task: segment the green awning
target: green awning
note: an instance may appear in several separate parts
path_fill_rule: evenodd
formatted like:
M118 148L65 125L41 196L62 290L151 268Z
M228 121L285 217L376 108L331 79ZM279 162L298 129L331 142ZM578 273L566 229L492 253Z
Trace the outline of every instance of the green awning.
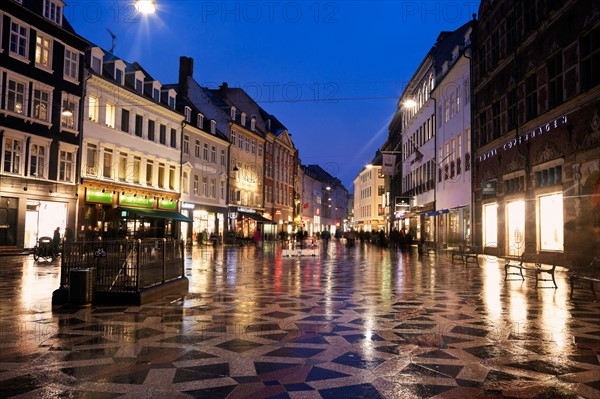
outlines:
M192 219L176 211L171 211L152 209L137 208L123 207L118 207L119 210L124 210L141 218L148 218L169 220L173 220L187 222L193 222Z

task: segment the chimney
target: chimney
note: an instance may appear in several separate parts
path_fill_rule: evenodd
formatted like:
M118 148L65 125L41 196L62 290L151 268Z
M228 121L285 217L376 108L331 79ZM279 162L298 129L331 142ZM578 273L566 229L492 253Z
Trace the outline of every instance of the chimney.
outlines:
M187 97L188 93L188 78L193 78L193 58L182 56L180 57L179 76L179 88L178 93L182 95Z
M219 88L222 91L227 91L228 87L228 83L227 82L223 82Z

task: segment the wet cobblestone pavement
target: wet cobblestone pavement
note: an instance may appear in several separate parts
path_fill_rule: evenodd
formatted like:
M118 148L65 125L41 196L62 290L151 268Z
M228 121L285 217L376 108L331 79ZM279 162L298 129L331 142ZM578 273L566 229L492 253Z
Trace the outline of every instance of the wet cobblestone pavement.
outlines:
M448 255L418 257L414 249L410 253L370 246L347 248L333 242L319 257L281 257L281 248L269 244L263 248L203 247L188 253L186 272L190 280L190 293L184 298L170 298L138 307L51 308L51 294L59 286L59 263L34 262L31 257L0 257L0 398L230 398L300 398L600 398L600 306L588 289L579 289L571 301L564 269L557 272L558 288L534 288L534 279L504 281L504 266L494 257L480 257L480 266L452 264Z

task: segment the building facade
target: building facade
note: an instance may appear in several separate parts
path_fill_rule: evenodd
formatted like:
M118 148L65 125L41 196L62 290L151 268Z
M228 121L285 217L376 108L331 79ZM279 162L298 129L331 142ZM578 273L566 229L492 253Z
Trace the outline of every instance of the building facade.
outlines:
M379 153L370 165L362 169L354 181L354 230L368 232L387 231L387 216L385 212L385 178L382 172L381 156Z
M181 213L192 219L192 224L182 224L182 237L191 242L199 243L205 238L217 237L221 241L227 221L227 196L229 141L227 135L219 127L227 129L227 123L218 124L216 119L211 119L206 115L218 115L220 110L210 108L211 102L206 99L198 102L198 97L203 95L204 90L197 85L193 78L193 59L186 57L180 57L179 81L177 85L170 85L177 93L177 110L184 115L182 148ZM201 104L201 109L196 104Z
M432 97L438 99L439 103L436 121L437 125L434 140L436 144L436 159L437 173L435 186L436 242L441 248L455 248L471 240L471 148L471 115L470 86L471 62L470 47L472 30L471 23L465 29L461 29L462 36L454 46L450 53L450 58L444 61L436 78L437 83L432 92Z
M111 239L129 236L138 238L178 236L180 231L178 223L191 221L179 212L182 123L184 119L175 109L177 92L171 88L164 88L160 82L154 79L137 63L131 64L97 47L90 47L86 54L88 66L86 80L82 138L81 177L79 188L80 208L77 230L80 239L89 239L99 235Z
M0 130L1 159L0 180L0 247L33 248L40 237L51 236L58 226L63 233L67 227L73 230L77 216L77 156L80 144L80 115L83 87L83 56L88 43L75 33L63 15L64 4L61 0L16 1L8 0L0 3Z
M486 252L501 255L521 255L524 251L535 252L568 266L583 266L600 251L600 52L600 8L593 1L493 1L483 0L479 10L480 18L474 42L473 110L474 114L474 227L476 239Z

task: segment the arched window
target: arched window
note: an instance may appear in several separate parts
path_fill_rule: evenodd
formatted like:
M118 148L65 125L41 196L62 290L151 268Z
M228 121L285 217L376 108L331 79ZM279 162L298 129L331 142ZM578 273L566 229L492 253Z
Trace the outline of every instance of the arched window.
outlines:
M424 98L424 102L427 102L429 98L429 86L427 80L423 85Z
M432 92L435 86L434 74L430 74L429 79L429 90Z

